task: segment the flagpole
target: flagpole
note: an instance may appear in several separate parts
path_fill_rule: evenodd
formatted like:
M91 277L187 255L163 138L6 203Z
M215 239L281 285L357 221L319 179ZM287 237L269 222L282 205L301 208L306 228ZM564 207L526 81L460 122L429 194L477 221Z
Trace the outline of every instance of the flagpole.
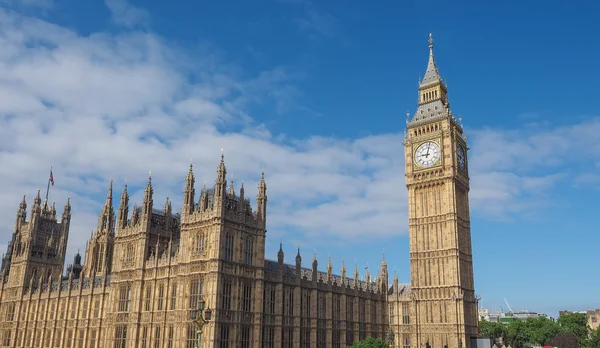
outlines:
M48 197L50 185L51 180L49 176L49 178L48 181L46 194L45 199L46 203L48 201ZM52 167L51 165L50 175L52 176Z

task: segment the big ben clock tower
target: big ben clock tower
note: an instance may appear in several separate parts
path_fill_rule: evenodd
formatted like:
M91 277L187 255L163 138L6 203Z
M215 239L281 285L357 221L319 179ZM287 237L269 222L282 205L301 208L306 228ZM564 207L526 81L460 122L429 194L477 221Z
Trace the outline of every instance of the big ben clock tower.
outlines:
M461 125L457 122L451 113L447 97L447 87L441 79L433 56L433 41L430 33L429 60L425 75L419 86L419 103L416 113L408 122L405 140L406 178L408 193L412 308L411 313L411 347L453 348L458 347L471 348L471 338L477 337L478 314L474 289L469 209L469 176L466 138Z

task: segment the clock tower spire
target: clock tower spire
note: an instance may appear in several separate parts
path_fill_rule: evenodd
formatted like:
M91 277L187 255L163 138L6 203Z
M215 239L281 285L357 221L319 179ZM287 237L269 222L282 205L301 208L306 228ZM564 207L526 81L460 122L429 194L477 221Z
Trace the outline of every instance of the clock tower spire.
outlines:
M405 140L406 182L408 193L412 306L411 317L411 347L421 347L428 343L432 347L471 347L471 338L477 337L478 314L474 289L469 208L469 183L466 140L462 127L452 116L447 97L447 88L441 78L434 59L433 40L430 33L429 42L429 59L425 75L419 86L419 100L417 110L408 123Z

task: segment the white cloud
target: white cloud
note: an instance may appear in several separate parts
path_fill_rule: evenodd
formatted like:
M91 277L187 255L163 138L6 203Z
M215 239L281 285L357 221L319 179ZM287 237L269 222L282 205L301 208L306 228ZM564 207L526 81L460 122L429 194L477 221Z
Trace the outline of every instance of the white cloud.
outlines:
M118 25L126 27L134 27L138 26L143 27L148 25L150 21L150 15L148 11L144 9L136 7L130 4L125 0L105 0L105 3L111 12L113 21Z
M179 209L189 159L193 158L198 188L204 182L213 185L221 148L225 149L228 173L235 178L237 187L245 179L246 196L254 197L262 165L266 172L269 197L269 235L315 246L316 236L338 241L355 241L365 237L375 238L406 233L406 196L401 128L398 133L370 136L352 140L318 137L293 138L280 134L272 134L266 126L253 121L252 104L273 105L273 111L294 107L294 97L299 92L292 83L303 75L278 66L246 80L229 72L234 70L212 58L191 57L155 35L136 31L127 31L115 36L100 33L84 36L44 21L0 11L0 127L0 243L7 243L12 232L15 213L23 194L27 193L29 206L38 187L44 191L49 167L53 165L56 184L51 191L51 200L56 200L60 215L67 196L72 196L73 218L69 246L71 254L84 247L90 231L95 228L109 179L114 177L116 193L127 177L133 201L140 202L148 171L152 170L156 204L159 208L168 194L174 202L174 209ZM571 158L569 149L581 145L597 159L599 120L584 124L553 129L514 131L472 130L472 206L475 213L496 218L535 211L540 206L535 204L559 180L564 180L558 165ZM580 143L564 143L561 139L566 135L576 137ZM222 131L234 124L239 132Z

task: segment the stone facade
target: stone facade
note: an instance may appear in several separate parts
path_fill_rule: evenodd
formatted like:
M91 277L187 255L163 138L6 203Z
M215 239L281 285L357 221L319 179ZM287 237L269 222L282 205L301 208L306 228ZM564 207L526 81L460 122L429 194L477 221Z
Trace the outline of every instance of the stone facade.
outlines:
M474 290L469 207L469 178L466 137L463 133L463 127L452 115L447 96L447 88L440 77L433 55L433 41L430 36L430 54L426 73L419 87L419 106L412 119L407 120L408 128L404 139L406 162L405 172L408 192L410 251L411 296L411 345L418 348L428 343L433 347L471 347L471 339L478 336L478 308Z
M121 195L117 211L113 207L113 188L111 182L103 209L85 251L85 262L78 253L64 278L62 275L72 207L67 201L61 221L57 220L55 208L42 203L38 193L28 222L25 197L19 207L13 236L2 264L0 287L0 347L98 348L103 347L126 348L196 348L196 329L189 316L201 296L213 311L212 319L203 329L203 347L280 348L339 348L369 337L387 338L390 331L394 333L393 347L422 347L428 340L432 347L469 345L469 338L477 333L477 309L474 297L468 207L468 171L458 167L455 149L458 143L466 149L462 128L445 108L445 113L426 117L421 112L410 123L405 141L406 149L411 259L411 284L399 284L396 274L390 286L385 258L374 278L368 271L361 282L356 265L350 278L343 264L339 275L334 275L330 260L324 272L319 271L315 255L310 268L304 268L299 249L293 264L286 264L281 247L276 261L264 259L267 215L267 190L264 173L259 183L255 209L245 196L243 184L237 192L227 182L224 157L218 165L214 188L203 187L197 198L192 165L187 173L181 214L174 214L168 200L160 210L155 208L152 181L150 177L141 206L131 207L126 185ZM416 168L413 156L415 148L431 138L442 146L442 157L430 167ZM423 96L419 108L428 108L428 102L445 102L446 87L429 74L420 91Z

